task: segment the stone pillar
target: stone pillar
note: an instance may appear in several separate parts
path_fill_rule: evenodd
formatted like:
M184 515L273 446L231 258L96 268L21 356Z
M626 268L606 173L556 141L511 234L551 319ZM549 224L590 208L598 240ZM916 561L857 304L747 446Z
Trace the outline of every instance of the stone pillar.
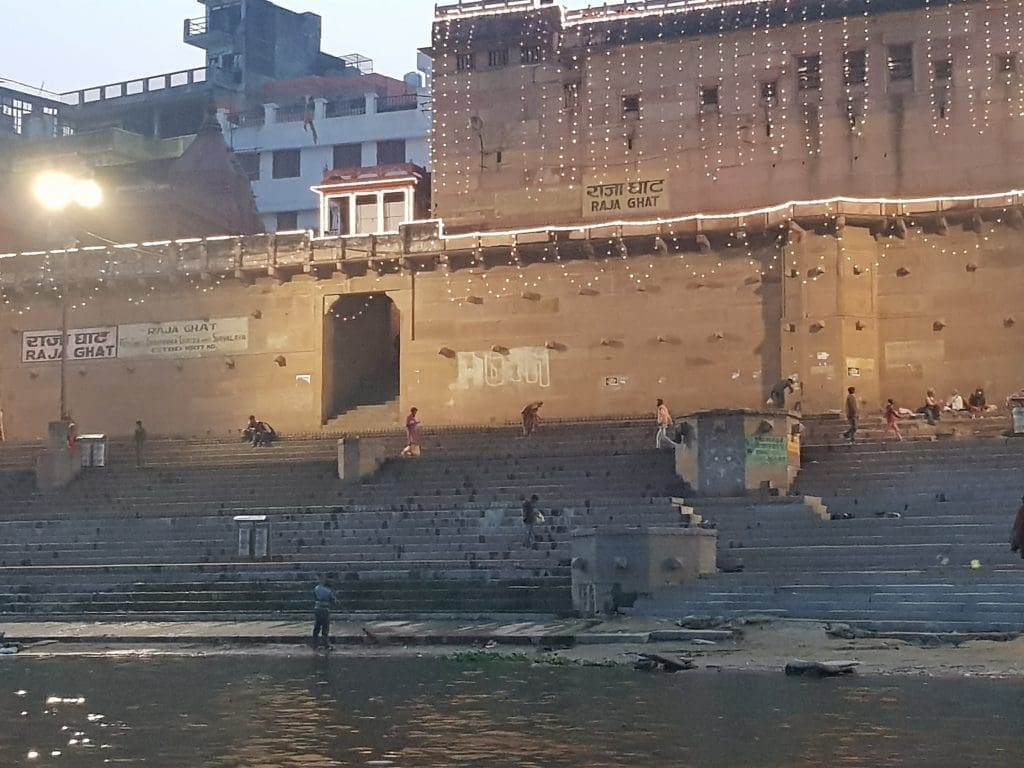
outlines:
M784 251L782 355L783 376L798 374L801 391L791 398L800 404L803 413L815 413L843 409L847 386L856 386L859 397L873 408L879 401L878 283L876 271L877 245L867 228L843 227L834 235L817 235L807 232L791 235Z
M313 113L314 121L321 121L326 119L326 108L328 103L328 99L321 97L317 97L313 99Z
M675 449L677 474L693 488L697 496L722 497L742 496L766 487L786 494L800 467L799 415L783 411L709 410L691 414L686 418L693 431L692 437Z
M55 421L48 424L47 444L36 462L36 485L41 490L51 490L61 488L70 483L81 472L81 458L77 444L72 439L74 426L70 421Z
M703 575L716 572L717 531L694 527L621 527L574 530L572 544L572 592L574 608L583 615L612 613L619 608L631 606L638 597L652 595L660 589L693 582Z

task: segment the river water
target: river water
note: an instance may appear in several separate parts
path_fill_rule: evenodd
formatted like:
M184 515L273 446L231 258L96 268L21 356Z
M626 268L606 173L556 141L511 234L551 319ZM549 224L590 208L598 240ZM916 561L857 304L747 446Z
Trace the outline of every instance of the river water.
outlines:
M857 678L807 680L776 674L686 672L672 675L615 668L532 666L523 662L467 659L228 655L192 658L0 658L0 766L147 766L155 768L245 768L345 766L603 767L785 768L834 766L954 768L1021 765L1024 744L1024 681Z

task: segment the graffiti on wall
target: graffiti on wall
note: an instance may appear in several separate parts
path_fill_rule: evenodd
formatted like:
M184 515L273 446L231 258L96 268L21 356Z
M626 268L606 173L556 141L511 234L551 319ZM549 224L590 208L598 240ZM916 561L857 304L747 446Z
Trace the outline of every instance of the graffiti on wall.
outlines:
M504 352L487 351L457 352L458 371L456 380L449 387L453 390L466 390L501 387L518 384L526 384L545 388L550 386L549 350L545 347L516 347Z

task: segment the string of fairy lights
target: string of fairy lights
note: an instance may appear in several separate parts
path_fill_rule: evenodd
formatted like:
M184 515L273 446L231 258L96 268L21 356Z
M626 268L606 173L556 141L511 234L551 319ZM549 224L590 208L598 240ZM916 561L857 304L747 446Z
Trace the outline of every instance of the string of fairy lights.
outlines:
M837 14L834 0L751 2L654 3L560 12L561 31L552 27L552 14L544 8L479 4L439 15L435 23L434 120L428 136L436 204L486 219L487 199L502 200L497 191L516 191L515 205L528 208L534 217L577 217L582 186L631 178L653 169L674 174L680 211L760 184L743 181L770 167L855 160L874 151L872 139L889 130L888 94L900 95L904 85L893 80L898 46L911 44L909 92L923 94L925 120L912 128L948 140L998 136L1003 121L1024 119L1020 58L1024 45L1024 3L1008 0L981 2L923 0L917 15L896 28L913 29L907 41L892 34L889 14L877 0L864 0L853 14ZM442 269L449 298L462 303L472 296L520 296L543 287L542 269L524 263L514 248L509 269ZM545 244L540 264L555 265L570 286L589 291L608 281L613 258L583 263L566 259L555 244ZM106 249L95 286L75 294L75 308L93 301L108 281L134 273L153 252L145 247ZM522 38L501 40L494 59L478 32L477 18L507 16L519 22ZM60 257L41 255L32 296L59 296L63 286ZM726 262L688 250L667 257L684 263L691 277L706 279ZM632 284L647 285L659 261L620 253ZM496 95L480 85L484 70L517 70L519 79ZM743 238L722 247L763 271L763 257ZM941 238L923 234L921 239L939 255L967 258ZM216 274L208 279L187 278L189 284L204 294L222 286ZM15 299L3 288L0 298L9 309L26 311L25 291ZM157 288L142 285L130 304L145 304ZM696 18L697 34L680 34L682 18ZM870 198L873 189L834 190ZM880 260L891 250L883 237ZM669 215L651 221L671 226ZM342 317L356 320L358 309Z

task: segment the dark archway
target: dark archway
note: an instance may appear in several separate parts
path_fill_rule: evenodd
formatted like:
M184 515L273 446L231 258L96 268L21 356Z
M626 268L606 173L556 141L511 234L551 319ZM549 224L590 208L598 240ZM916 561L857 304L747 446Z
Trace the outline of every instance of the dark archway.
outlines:
M383 404L396 399L399 393L400 351L400 314L393 301L384 293L342 295L331 307L325 317L324 351L325 391L325 415L327 419L361 405Z

